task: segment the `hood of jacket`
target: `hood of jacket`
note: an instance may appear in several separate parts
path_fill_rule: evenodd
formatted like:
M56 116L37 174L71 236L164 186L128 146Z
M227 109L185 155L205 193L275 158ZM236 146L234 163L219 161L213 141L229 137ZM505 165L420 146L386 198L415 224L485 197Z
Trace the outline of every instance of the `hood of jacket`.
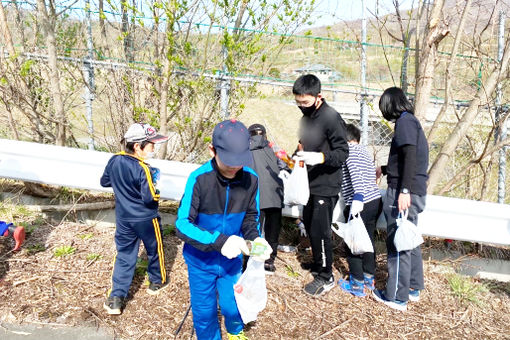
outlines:
M250 136L250 150L262 149L263 148L269 145L269 141L267 140L265 136L261 135Z

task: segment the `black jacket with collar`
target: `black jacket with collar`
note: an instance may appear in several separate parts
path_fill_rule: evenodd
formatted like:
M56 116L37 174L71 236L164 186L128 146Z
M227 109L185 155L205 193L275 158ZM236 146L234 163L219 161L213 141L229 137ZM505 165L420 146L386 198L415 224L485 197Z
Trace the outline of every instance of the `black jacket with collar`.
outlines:
M313 166L308 166L308 172L310 191L311 195L328 196L336 196L340 191L342 179L342 163L347 159L349 151L347 141L345 127L345 123L338 112L326 103L323 98L321 106L314 113L309 116L304 115L301 119L299 137L304 151L317 152L322 152L324 155L324 163Z

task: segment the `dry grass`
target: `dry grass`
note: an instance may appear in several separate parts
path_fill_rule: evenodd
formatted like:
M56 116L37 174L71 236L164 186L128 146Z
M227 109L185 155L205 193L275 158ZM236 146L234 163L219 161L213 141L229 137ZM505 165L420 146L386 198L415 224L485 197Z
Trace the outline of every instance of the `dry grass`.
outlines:
M0 239L0 321L12 323L32 323L99 326L124 339L172 339L189 303L189 294L186 268L182 256L182 243L172 234L164 237L166 267L171 279L170 288L155 297L148 295L143 284L143 276L135 276L130 293L131 297L123 314L117 317L109 317L102 308L105 294L110 285L111 263L114 255L113 228L101 229L79 224L67 222L57 226L46 223L34 229L21 252L14 254L9 252L11 240ZM304 252L298 253L279 253L276 275L267 277L268 305L255 324L248 326L247 335L252 339L425 339L509 339L508 326L510 322L510 286L484 283L487 288L477 296L479 303L465 303L454 296L448 282L448 275L441 270L437 263L425 262L425 276L426 288L419 303L410 303L408 312L402 313L389 309L370 298L357 298L343 293L337 287L321 298L311 298L303 293L302 286L312 279L309 273L301 269L299 263L310 256ZM385 278L385 253L378 256L377 286L381 289ZM342 255L341 246L336 249L335 276L340 277L338 270L345 272L346 262ZM176 339L189 339L192 331L192 319L189 315ZM66 245L77 248L73 255L54 257L55 248ZM101 259L86 260L89 254L101 254ZM291 236L292 231L286 230L282 235ZM473 284L483 284L475 280Z

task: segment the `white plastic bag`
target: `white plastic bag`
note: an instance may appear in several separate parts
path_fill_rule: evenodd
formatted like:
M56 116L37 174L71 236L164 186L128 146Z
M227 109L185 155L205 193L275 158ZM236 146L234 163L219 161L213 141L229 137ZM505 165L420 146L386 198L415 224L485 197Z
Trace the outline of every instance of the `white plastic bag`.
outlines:
M293 169L291 174L287 177L282 178L284 185L284 204L292 206L293 205L307 205L310 193L309 189L308 174L306 165L301 161L297 161Z
M348 223L343 223L337 222L338 228L333 225L331 226L334 232L341 237L342 237L349 248L354 255L358 255L369 252L374 252L373 246L367 231L362 220L360 215L358 214L355 216L350 216Z
M248 261L246 269L234 286L234 293L238 309L242 319L245 324L256 320L258 313L266 307L267 299L267 293L265 277L264 262L257 261L251 256Z
M424 240L420 231L417 226L407 219L408 215L408 209L403 213L399 213L397 220L397 229L395 233L394 242L397 251L404 251L411 250L417 247L422 244Z

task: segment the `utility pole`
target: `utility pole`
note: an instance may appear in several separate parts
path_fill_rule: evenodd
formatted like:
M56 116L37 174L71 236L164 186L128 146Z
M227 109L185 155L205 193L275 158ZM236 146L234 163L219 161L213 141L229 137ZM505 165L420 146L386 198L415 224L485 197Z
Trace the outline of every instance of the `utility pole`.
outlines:
M502 106L502 83L498 81L496 92L496 114L495 121L497 126L495 134L495 143L505 140L507 137L507 120L501 121L504 119L505 113ZM499 160L498 183L498 203L504 203L505 195L506 165L506 157L508 149L507 146L503 146L499 151ZM498 43L498 55L497 57L498 63L501 63L504 51L505 41L504 37L505 29L505 11L500 10L499 16Z
M367 102L366 79L366 49L367 27L366 12L365 5L365 1L363 0L361 1L362 11L362 21L361 44L361 93L360 114L361 132L362 130L361 139L363 145L368 145L368 111Z
M84 95L86 103L86 114L88 126L89 139L88 146L88 150L95 150L94 141L94 130L92 116L92 102L94 99L94 92L95 88L94 79L94 69L92 64L93 56L93 45L92 34L91 21L90 0L85 0L86 8L87 36L87 44L88 54L86 58L83 63L83 68L85 83L85 93Z

